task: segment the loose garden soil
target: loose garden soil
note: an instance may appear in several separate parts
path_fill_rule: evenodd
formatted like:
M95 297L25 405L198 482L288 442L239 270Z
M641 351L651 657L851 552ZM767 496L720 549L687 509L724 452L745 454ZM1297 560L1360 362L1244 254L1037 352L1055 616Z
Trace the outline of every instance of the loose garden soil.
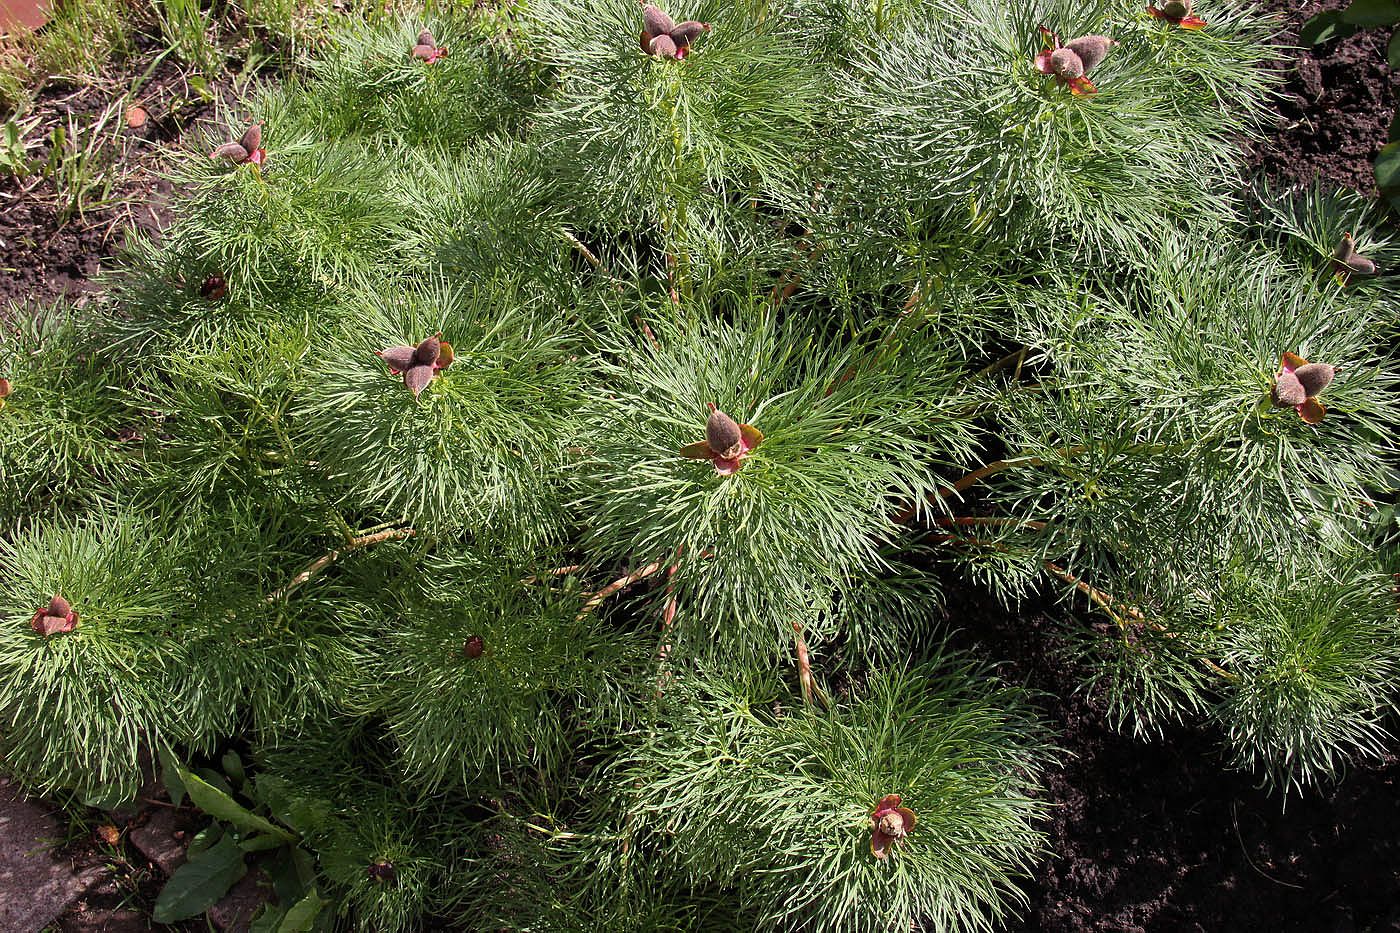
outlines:
M1049 771L1043 797L1055 807L1049 825L1049 856L1026 888L1032 904L1010 933L1249 933L1386 933L1400 929L1400 761L1395 758L1351 772L1336 788L1283 797L1260 788L1250 777L1225 768L1218 738L1207 729L1175 728L1156 740L1135 739L1110 729L1098 699L1077 690L1083 679L1066 656L1062 626L1087 624L1051 607L1031 606L1014 616L989 607L983 594L952 590L948 611L950 622L961 627L955 641L1002 660L1001 676L1040 692L1039 703L1067 756Z
M1335 788L1283 799L1222 766L1217 740L1207 731L1180 727L1151 742L1114 733L1094 697L1076 691L1080 679L1061 653L1059 611L1036 605L1013 617L989 608L985 595L954 590L948 611L962 642L1003 660L1002 675L1042 692L1041 704L1067 754L1048 774L1043 797L1054 805L1047 857L1027 886L1031 905L1012 926L1014 933L1180 933L1259 930L1274 933L1381 933L1400 930L1400 760L1359 768ZM164 225L166 191L150 170L158 143L169 143L210 112L209 106L188 106L192 96L173 64L159 67L140 93L153 118L141 131L124 129L117 151L123 178L116 204L61 223L51 183L0 179L0 307L10 300L46 303L62 296L80 296L133 223L154 231ZM1375 187L1370 163L1385 138L1395 108L1397 81L1385 66L1385 32L1370 31L1302 53L1280 52L1280 66L1289 69L1275 125L1246 149L1249 165L1282 183L1324 181L1369 192ZM132 854L127 882L93 889L91 902L74 906L59 924L63 930L140 929L127 906L151 902L154 879ZM130 87L130 81L80 90L58 88L41 95L41 134L71 114L92 120ZM1347 0L1310 0L1300 6L1281 0L1266 3L1288 23L1282 42L1295 42L1298 26L1317 11L1344 6Z
M149 47L117 75L106 76L100 83L75 88L60 84L44 90L22 123L39 120L25 135L30 159L48 159L52 132L57 126L102 127L103 143L94 149L94 166L113 175L113 190L79 213L63 214L63 200L54 182L37 173L24 177L0 175L0 318L7 317L3 310L12 300L32 309L68 297L81 305L103 263L119 250L131 229L158 232L170 221L170 185L157 174L162 150L214 113L213 97L231 97L230 81L217 83L203 96L194 92L181 68L167 57L141 82L159 47L147 40ZM143 126L128 127L125 110L134 101L148 114ZM128 99L131 87L140 84L135 99Z

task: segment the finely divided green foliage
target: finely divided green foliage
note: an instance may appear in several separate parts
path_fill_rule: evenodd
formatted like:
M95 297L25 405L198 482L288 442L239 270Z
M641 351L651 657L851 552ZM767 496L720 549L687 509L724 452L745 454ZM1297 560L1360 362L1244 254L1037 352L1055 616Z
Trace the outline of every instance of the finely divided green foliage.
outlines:
M1024 794L1050 750L1017 690L984 684L969 694L968 686L988 673L953 660L941 668L896 668L876 674L837 710L805 709L774 715L772 692L719 679L680 685L669 697L654 734L624 765L626 829L640 849L635 871L653 875L654 883L724 879L734 882L751 923L756 929L894 930L918 921L937 929L992 929L1018 895L1014 884L1041 845L1041 834L1029 825L1045 807ZM870 854L872 803L897 790L919 819L914 829L885 862Z
M1247 580L1237 605L1221 623L1221 659L1239 678L1228 686L1213 713L1229 737L1238 765L1265 773L1280 786L1296 789L1344 770L1350 755L1383 756L1392 737L1386 712L1392 708L1391 686L1400 674L1400 644L1393 576L1378 569L1369 553L1335 570L1323 567L1306 579Z
M844 88L852 117L841 152L858 198L869 191L903 198L941 225L986 224L988 239L1018 250L1059 248L1101 262L1116 254L1140 254L1151 246L1165 221L1218 222L1229 216L1237 173L1236 137L1259 118L1270 82L1262 68L1270 22L1243 7L1222 9L1224 22L1208 31L1166 31L1139 8L1087 0L1057 3L978 1L929 5L924 16L902 20L865 45ZM1081 34L1108 34L1119 42L1093 74L1098 94L1079 97L1034 69L1034 58L1044 45L1036 28L1041 22L1068 40Z
M529 292L509 285L475 289L438 280L422 284L390 281L366 288L363 306L345 309L344 338L319 350L296 414L299 434L327 477L346 491L353 501L387 515L402 515L421 527L451 531L463 529L533 544L548 537L558 527L556 476L569 442L570 413L581 401L580 376L557 312L531 313ZM452 346L455 358L417 398L375 353L397 345L413 345L439 331Z
M820 69L804 55L792 17L783 7L750 0L735 3L701 2L669 10L677 18L713 22L713 30L697 39L685 63L648 56L639 48L640 12L634 0L547 1L529 4L527 40L532 50L560 71L557 91L541 112L534 136L587 219L606 224L666 222L673 228L686 226L688 202L706 197L751 194L756 188L779 189L790 182L813 147L830 88Z
M728 651L762 652L785 646L789 622L851 590L857 580L885 569L880 547L897 536L890 502L920 500L933 490L935 467L968 454L971 428L960 420L952 367L927 345L918 366L882 367L877 361L893 351L887 343L836 347L810 332L810 325L761 307L735 311L735 319L723 324L701 319L657 324L654 345L643 336L608 351L607 374L616 389L589 412L588 457L580 466L590 547L596 554L639 564L655 560L676 565L672 593L683 607L678 621L707 640L723 632L749 644L724 645ZM721 483L711 462L677 458L678 448L703 438L708 402L766 435L739 472ZM819 636L834 634L829 614L815 625Z
M142 470L138 440L121 434L126 423L122 404L106 389L107 369L94 352L92 337L61 309L35 310L32 315L0 335L0 377L10 382L10 392L0 407L0 521L6 524L58 510L67 510L112 500L122 485L134 480Z
M496 555L460 553L437 559L426 570L428 578L452 582L438 585L436 598L421 597L391 610L394 620L362 674L361 701L368 712L383 716L399 764L412 783L429 791L445 786L471 786L474 782L509 779L512 772L529 766L543 775L562 776L564 765L584 751L575 744L583 728L600 735L620 727L649 665L648 641L628 637L600 624L595 614L579 615L575 596L547 578L523 587L529 569L499 561ZM479 655L467 648L472 638L480 638ZM436 621L431 627L413 623L426 617Z
M452 151L490 132L517 129L535 94L544 90L540 66L528 59L512 55L507 41L479 42L467 20L427 21L439 45L447 48L448 54L430 65L409 55L423 22L405 17L388 24L358 24L332 33L333 49L312 61L307 85L294 91L303 125L328 137L359 136Z
M1071 280L1027 308L1027 344L1040 349L1050 369L1035 400L1007 396L1003 415L1012 465L991 482L991 496L1011 514L1053 523L1048 532L1015 530L1013 536L1043 541L1038 557L1072 553L1079 568L1128 578L1133 591L1190 592L1199 566L1240 558L1253 562L1311 566L1319 538L1345 540L1374 518L1368 491L1393 486L1393 426L1399 418L1393 364L1376 352L1391 327L1387 300L1374 293L1345 292L1312 269L1301 269L1267 249L1224 246L1223 262L1218 248L1201 242L1164 251L1130 288ZM1332 412L1318 427L1306 426L1292 409L1275 407L1268 398L1271 381L1284 351L1333 362L1341 374L1323 395Z
M6 580L0 637L0 727L6 765L35 788L73 787L88 798L123 799L142 784L139 747L147 740L204 742L212 726L205 710L192 707L193 696L180 690L189 655L180 634L194 625L189 608L190 580L179 563L181 541L175 529L108 512L82 521L58 519L41 530L22 532L0 542L0 569ZM65 596L79 616L74 632L46 637L32 631L29 622L34 610L47 605L55 593Z
M182 163L175 182L190 194L182 221L168 234L173 250L191 255L232 282L235 292L263 302L297 288L329 288L351 274L367 274L384 254L386 236L403 212L388 196L385 164L366 148L350 140L331 142L282 131L274 107L257 113L272 125L264 128L263 143L270 156L261 168L207 157L212 148L242 134L245 123L230 116L230 131L212 131L207 150Z
M1384 277L1337 283L1328 257L1344 232L1385 269L1397 251L1363 204L1345 197L1240 188L1232 138L1252 125L1268 86L1264 19L1222 0L1201 32L1178 31L1123 3L792 0L669 8L713 24L681 62L644 55L632 0L544 3L345 25L302 79L256 93L176 159L177 220L160 244L138 238L101 301L101 324L4 338L0 357L15 388L0 416L5 532L0 550L8 626L0 635L0 708L9 766L40 786L131 791L142 744L161 739L197 756L236 736L261 774L303 800L321 890L359 928L678 929L991 929L1021 900L1015 886L1044 844L1031 794L1051 753L1022 693L936 648L941 593L955 570L1011 601L1049 582L1098 612L1066 618L1076 672L1105 693L1113 720L1145 734L1170 721L1215 722L1233 761L1288 789L1336 777L1352 759L1383 754L1400 639L1386 579L1396 555L1367 549L1392 534L1396 427L1393 288ZM1093 74L1099 93L1079 98L1033 70L1040 21L1068 37L1101 31L1121 40ZM1284 351L1338 367L1317 426L1269 399ZM766 435L731 476L677 451L703 438L709 402ZM440 332L455 352L416 397L375 353ZM884 862L869 854L870 812L887 793L902 794L920 823ZM83 617L77 631L40 638L27 621L60 588ZM262 167L208 158L252 120L264 121ZM431 65L408 54L423 25L450 51Z

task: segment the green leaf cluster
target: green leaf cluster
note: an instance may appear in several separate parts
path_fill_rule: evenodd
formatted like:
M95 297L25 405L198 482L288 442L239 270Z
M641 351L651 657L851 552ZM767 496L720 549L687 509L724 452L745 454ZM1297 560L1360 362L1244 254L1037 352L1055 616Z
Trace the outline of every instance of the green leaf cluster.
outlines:
M0 739L7 768L37 787L133 795L151 747L200 763L236 747L223 770L165 768L173 787L217 821L168 893L162 917L195 914L261 850L283 880L260 929L899 929L992 930L1024 902L1019 885L1046 851L1040 774L1058 756L1028 694L945 644L951 626L976 655L976 620L945 617L943 605L1059 597L1065 661L1122 727L1152 741L1169 721L1214 730L1233 764L1298 793L1387 751L1400 632L1388 581L1397 569L1395 287L1387 277L1338 279L1330 257L1344 233L1383 270L1400 257L1375 208L1356 197L1246 185L1234 148L1268 107L1271 20L1232 0L1211 1L1205 30L1179 30L1128 3L1072 0L779 0L670 9L712 24L680 62L643 54L631 0L545 1L343 25L301 79L257 91L173 161L176 221L159 243L137 237L88 315L54 315L0 340L0 375L12 382L0 419ZM1082 98L1034 69L1042 22L1065 36L1103 32L1118 40ZM1337 367L1316 426L1270 395L1285 352ZM678 453L705 438L711 403L764 436L731 472ZM377 354L440 334L452 351L417 394ZM871 853L872 812L896 793L919 820L885 860ZM235 167L208 150L261 119L267 162ZM57 594L72 602L77 627L45 638L29 622ZM432 66L408 55L425 24L451 52Z

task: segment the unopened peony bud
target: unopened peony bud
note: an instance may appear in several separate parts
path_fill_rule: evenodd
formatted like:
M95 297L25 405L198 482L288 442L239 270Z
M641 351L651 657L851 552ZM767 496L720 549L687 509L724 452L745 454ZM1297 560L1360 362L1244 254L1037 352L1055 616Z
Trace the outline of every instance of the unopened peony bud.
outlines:
M396 870L391 862L383 858L374 860L367 868L368 877L373 881L381 884L392 884L396 879Z
M643 9L643 22L645 30L653 37L670 34L677 26L672 18L658 7L652 4L646 4Z
M663 58L676 58L679 48L673 39L667 34L654 36L649 45L652 54Z
M470 659L479 659L484 653L484 641L482 637L478 635L474 635L466 640L463 649L465 656Z
M415 361L421 364L431 365L437 362L441 352L441 332L422 340L415 350Z
M78 625L79 618L66 599L59 595L55 595L46 608L37 610L31 618L31 629L38 634L47 637L56 634L72 632Z
M1292 407L1303 403L1307 396L1307 393L1296 373L1285 372L1277 375L1272 391L1272 398L1275 404L1281 407Z
M681 47L687 46L702 33L707 32L711 29L711 24L695 21L689 21L678 24L670 33L672 39Z
M207 277L201 285L199 290L200 296L210 301L222 299L227 291L227 283L223 277L213 273Z
M1067 79L1079 78L1085 74L1086 68L1079 55L1070 48L1066 47L1055 50L1050 57L1051 65L1056 74Z
M1334 380L1335 368L1332 364L1318 363L1307 363L1297 368L1293 374L1304 391L1306 396L1315 396Z
M717 455L727 459L739 456L743 451L742 432L737 422L724 412L714 407L706 423L706 440L711 450Z
M917 818L913 811L903 806L900 796L891 794L884 797L880 800L871 816L872 825L870 846L872 854L879 859L887 858L892 847L906 838L916 825Z
M1109 37L1100 35L1089 35L1069 41L1065 47L1073 51L1079 58L1082 64L1084 74L1090 73L1098 64L1102 62L1110 48L1118 43Z

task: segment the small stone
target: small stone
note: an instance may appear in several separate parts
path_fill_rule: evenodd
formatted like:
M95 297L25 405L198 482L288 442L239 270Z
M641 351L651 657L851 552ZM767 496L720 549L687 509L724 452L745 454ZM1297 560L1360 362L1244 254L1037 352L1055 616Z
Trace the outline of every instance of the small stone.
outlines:
M126 124L130 129L139 129L145 126L148 120L148 112L142 107L138 105L132 105L126 109L124 116Z

